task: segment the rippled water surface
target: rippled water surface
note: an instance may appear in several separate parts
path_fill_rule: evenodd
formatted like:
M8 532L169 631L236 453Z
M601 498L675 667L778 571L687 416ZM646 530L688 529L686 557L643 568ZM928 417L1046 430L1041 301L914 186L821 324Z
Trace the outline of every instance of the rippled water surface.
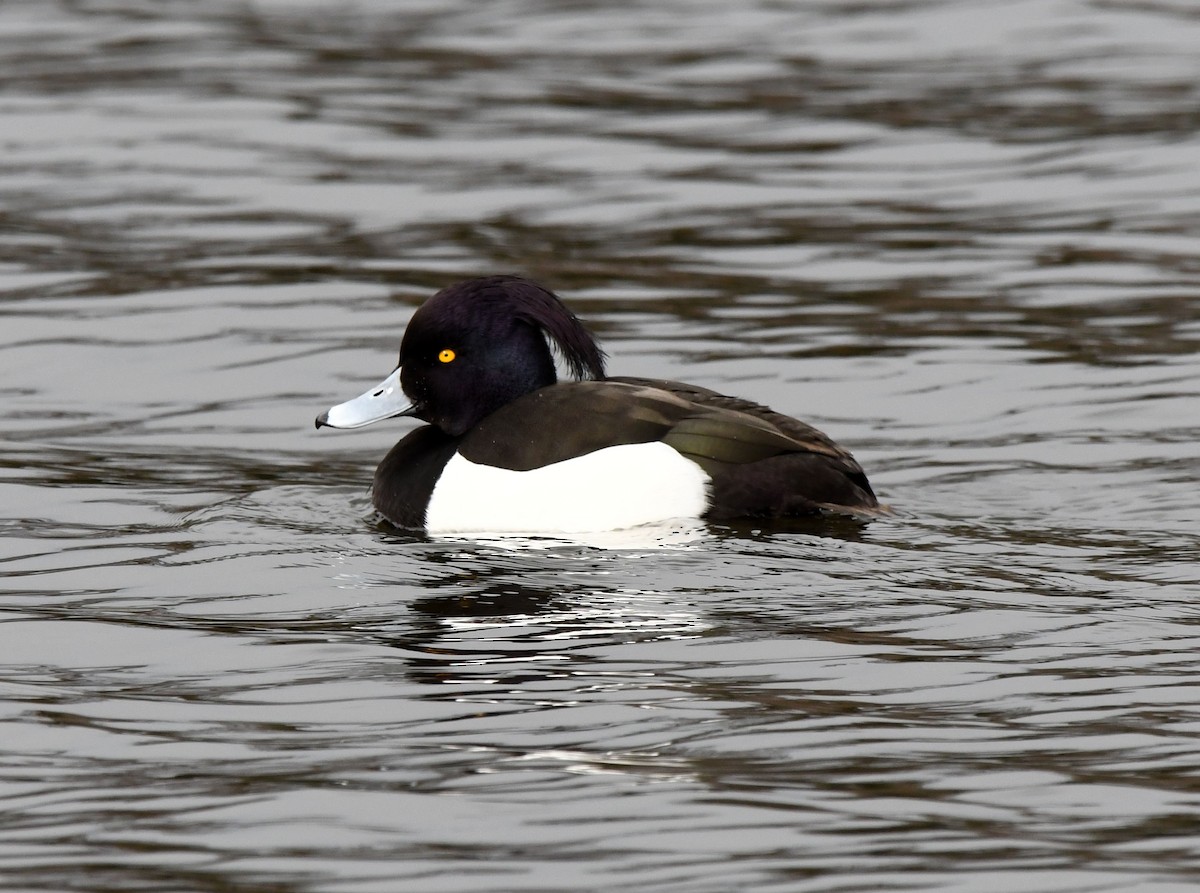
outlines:
M13 0L0 14L0 889L36 891L1047 891L1190 891L1200 879L1200 299L1200 7L1188 0L598 3L536 0L340 3ZM366 493L373 465L408 422L346 435L312 430L314 414L383 377L410 311L432 291L468 274L521 271L557 288L606 341L614 373L676 377L757 399L813 422L855 451L895 515L879 522L702 528L578 541L425 540L376 526Z

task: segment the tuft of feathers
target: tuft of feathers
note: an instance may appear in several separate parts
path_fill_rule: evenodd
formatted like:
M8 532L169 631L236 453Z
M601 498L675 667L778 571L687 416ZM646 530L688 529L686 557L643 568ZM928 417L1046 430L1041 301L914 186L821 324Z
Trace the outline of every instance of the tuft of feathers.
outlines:
M557 351L575 379L590 379L605 379L605 354L592 335L578 318L557 295L535 282L513 275L499 275L469 281L477 290L482 302L495 302L517 319L540 330Z

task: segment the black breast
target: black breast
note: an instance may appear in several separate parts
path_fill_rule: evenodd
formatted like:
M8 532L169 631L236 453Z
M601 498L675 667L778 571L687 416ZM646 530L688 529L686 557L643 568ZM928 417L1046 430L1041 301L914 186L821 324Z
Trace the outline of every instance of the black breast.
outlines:
M434 426L425 425L409 433L390 450L375 472L372 494L374 506L387 520L398 527L418 529L425 527L426 512L433 489L445 466L454 453L462 438L449 436Z

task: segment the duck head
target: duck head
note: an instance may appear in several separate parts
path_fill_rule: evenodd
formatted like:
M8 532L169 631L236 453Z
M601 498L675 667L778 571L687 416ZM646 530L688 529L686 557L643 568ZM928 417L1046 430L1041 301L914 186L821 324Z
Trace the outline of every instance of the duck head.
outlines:
M383 382L356 398L335 406L316 418L316 427L355 428L395 416L410 416L426 421L452 436L458 436L501 407L527 393L557 382L550 342L556 347L574 378L604 378L604 355L589 332L553 292L529 280L514 276L495 276L459 282L435 294L415 312L402 339L398 366Z

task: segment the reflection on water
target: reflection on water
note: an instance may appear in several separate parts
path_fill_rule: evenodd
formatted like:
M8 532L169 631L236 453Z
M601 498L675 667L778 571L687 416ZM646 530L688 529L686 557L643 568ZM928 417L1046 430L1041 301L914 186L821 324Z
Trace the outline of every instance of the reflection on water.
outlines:
M0 386L6 423L0 453L0 886L31 890L657 890L1188 890L1200 868L1196 745L1197 425L1200 13L1184 2L654 3L607 9L588 3L174 3L25 1L0 5ZM896 514L883 520L642 530L572 541L429 539L376 527L366 494L371 470L404 425L328 442L310 430L312 413L389 363L411 308L453 278L511 270L555 286L605 340L615 373L680 378L759 400L811 421L853 449Z

